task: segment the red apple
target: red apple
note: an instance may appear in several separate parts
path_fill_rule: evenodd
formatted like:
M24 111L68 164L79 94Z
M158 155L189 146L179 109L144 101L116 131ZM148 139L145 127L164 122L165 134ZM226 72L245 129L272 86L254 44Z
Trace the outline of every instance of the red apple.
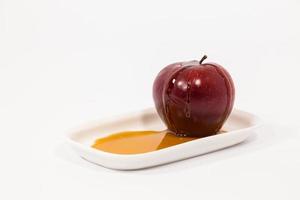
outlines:
M153 87L153 96L156 108L159 115L170 131L179 136L205 137L215 134L219 131L231 112L233 107L235 91L232 79L228 72L220 65L213 63L202 63L208 56L204 56L199 62L195 60L187 62L180 62L169 65L162 69L155 79Z

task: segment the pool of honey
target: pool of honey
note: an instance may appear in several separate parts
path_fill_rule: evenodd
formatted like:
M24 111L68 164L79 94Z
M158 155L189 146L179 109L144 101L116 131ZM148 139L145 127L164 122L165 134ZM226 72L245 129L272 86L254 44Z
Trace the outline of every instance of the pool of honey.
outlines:
M150 152L180 144L200 138L192 137L179 137L167 131L131 131L129 132L122 132L118 133L96 140L92 147L102 151L119 154L136 154Z

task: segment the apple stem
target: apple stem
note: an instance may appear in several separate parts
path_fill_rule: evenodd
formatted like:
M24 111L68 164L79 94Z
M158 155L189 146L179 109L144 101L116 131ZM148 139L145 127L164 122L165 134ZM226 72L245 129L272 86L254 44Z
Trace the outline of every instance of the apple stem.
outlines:
M202 63L207 57L205 54L199 62L199 64L203 64Z

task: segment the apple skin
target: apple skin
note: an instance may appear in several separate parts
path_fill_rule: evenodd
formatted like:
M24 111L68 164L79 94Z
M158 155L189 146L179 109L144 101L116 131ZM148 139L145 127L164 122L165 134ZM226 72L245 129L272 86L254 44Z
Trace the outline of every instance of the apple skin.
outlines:
M202 63L206 56L204 56L200 62L195 60L187 62L180 62L169 65L160 71L155 80L153 86L153 96L157 112L170 131L178 136L199 137L204 137L216 134L219 131L231 112L234 104L235 92L234 85L231 77L227 71L220 65L213 63Z

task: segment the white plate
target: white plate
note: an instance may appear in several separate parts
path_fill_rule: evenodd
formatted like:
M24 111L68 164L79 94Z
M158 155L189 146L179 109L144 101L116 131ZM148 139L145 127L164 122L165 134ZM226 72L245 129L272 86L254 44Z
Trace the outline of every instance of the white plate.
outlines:
M164 164L189 158L228 147L239 143L243 141L254 132L254 131L260 124L260 120L255 116L249 113L234 109L222 129L228 132L208 137L202 138L152 152L139 154L131 154L127 155L110 153L98 150L91 147L95 140L113 133L124 131L145 130L163 130L166 128L156 113L155 109L152 108L120 117L116 117L111 119L87 125L76 130L68 134L67 141L79 156L93 163L109 168L123 170L129 170L145 168Z

